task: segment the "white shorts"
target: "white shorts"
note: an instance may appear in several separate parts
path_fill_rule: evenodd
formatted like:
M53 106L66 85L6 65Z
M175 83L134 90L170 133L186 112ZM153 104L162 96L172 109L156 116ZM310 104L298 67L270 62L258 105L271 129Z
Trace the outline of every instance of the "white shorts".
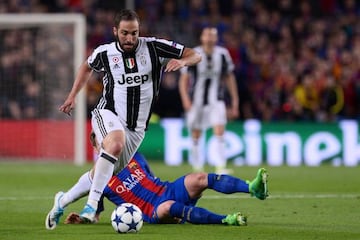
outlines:
M193 105L190 110L186 113L186 120L187 126L191 129L197 129L201 130L218 125L224 125L227 123L226 114L226 110L225 103L222 101L217 101L217 102L210 105L202 106L197 106Z
M92 111L92 117L91 122L93 131L95 132L97 142L101 144L106 135L112 131L117 130L124 131L125 135L125 145L123 150L120 155L118 160L115 164L114 169L115 174L124 168L133 156L139 147L145 136L145 131L138 132L140 131L130 131L127 127L123 125L119 119L114 113L109 110L105 109L96 109Z

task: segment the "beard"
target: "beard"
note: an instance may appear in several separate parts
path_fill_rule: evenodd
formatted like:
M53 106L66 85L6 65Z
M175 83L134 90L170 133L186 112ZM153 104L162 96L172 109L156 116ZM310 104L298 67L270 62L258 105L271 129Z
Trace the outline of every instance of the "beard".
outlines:
M135 43L122 43L120 42L118 37L116 35L115 37L116 41L124 52L131 53L129 52L134 52L137 46L138 42L138 41Z
M136 47L136 44L125 43L123 44L119 43L120 46L122 50L124 50L126 52L134 52Z

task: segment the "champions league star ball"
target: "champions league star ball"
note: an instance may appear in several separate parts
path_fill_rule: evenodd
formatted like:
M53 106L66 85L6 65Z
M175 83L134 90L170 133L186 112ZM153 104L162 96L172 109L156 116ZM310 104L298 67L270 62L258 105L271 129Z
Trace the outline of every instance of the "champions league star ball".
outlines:
M119 233L134 233L139 232L143 225L142 211L135 205L130 203L123 203L115 208L111 215L111 223L115 231Z

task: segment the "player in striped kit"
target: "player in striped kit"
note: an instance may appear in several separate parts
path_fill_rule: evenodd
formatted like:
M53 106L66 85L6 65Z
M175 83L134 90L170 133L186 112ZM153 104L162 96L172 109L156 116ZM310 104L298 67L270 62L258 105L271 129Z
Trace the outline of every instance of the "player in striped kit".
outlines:
M214 173L192 173L181 177L172 182L163 181L156 177L151 171L144 157L140 154L136 153L128 165L115 176L111 178L104 191L104 196L116 205L120 205L121 203L130 202L136 205L142 210L144 222L153 223L180 223L189 222L195 224L222 224L242 226L247 224L247 218L239 212L227 215L223 215L215 213L203 208L195 206L205 189L211 189L226 194L237 193L239 192L248 193L262 200L266 199L268 195L267 190L267 171L263 168L259 169L256 176L253 181L245 181L229 175L218 175ZM64 223L84 223L77 213L70 213ZM98 207L97 217L103 209L102 205Z
M268 197L267 178L268 175L266 169L262 168L259 169L255 178L251 181L244 181L229 175L220 175L212 173L192 173L181 177L173 182L163 181L155 176L150 169L145 158L140 153L136 153L125 168L112 177L106 186L93 221L91 223L98 222L100 213L103 211L103 197L105 197L116 205L126 202L134 203L142 209L144 221L151 223L171 223L188 222L196 224L217 224L240 225L246 225L248 219L244 215L238 212L233 214L225 215L218 214L211 212L206 209L195 206L205 189L211 189L225 194L238 193L238 192L249 193L259 199L264 200ZM61 213L52 228L48 228L49 215L45 223L48 229L54 229L57 225L61 216L68 205L76 201L88 193L79 191L84 181L91 181L93 169L83 175L75 185L66 192L58 192L55 197L53 209L57 209ZM66 218L65 223L90 223L82 218L76 213L70 213ZM94 148L95 152L99 153L100 147L95 137L94 131L90 136L90 140Z
M67 98L59 110L67 114L71 112L75 105L75 98L77 94L86 83L90 73L94 71L104 73L103 83L104 89L102 97L97 106L92 112L92 127L101 146L99 157L96 162L93 180L90 186L88 201L80 215L86 221L93 222L98 202L106 185L114 172L118 172L126 165L142 142L151 112L151 107L158 92L162 72L176 71L182 67L195 64L201 60L201 56L193 50L175 42L162 39L139 37L139 18L133 10L123 10L115 16L113 31L116 41L98 46L85 62L81 65L72 88ZM61 210L53 208L48 214L46 222L46 229L54 229L61 214ZM84 185L82 191L88 190L89 185Z
M226 48L216 45L218 38L217 28L207 27L203 29L200 39L202 45L193 49L202 55L202 61L193 66L182 68L179 83L179 90L186 116L187 126L191 132L192 142L191 154L189 159L195 171L202 171L205 159L200 150L201 145L199 141L203 131L209 127L213 127L213 132L215 136L216 150L214 151L217 155L215 164L217 173L228 173L228 169L226 169L225 144L223 137L227 120L226 106L224 100L224 86L226 85L231 98L231 104L229 108L229 113L230 117L234 118L238 117L239 113L238 107L239 101L236 81L233 73L234 65L229 53Z

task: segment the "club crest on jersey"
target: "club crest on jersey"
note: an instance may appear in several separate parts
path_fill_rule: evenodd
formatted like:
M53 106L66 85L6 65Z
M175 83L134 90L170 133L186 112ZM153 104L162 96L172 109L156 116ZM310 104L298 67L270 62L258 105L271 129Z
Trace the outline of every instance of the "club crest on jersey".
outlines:
M128 165L129 168L133 170L138 168L137 163L135 162L129 162Z
M140 62L144 67L146 64L146 56L142 55L140 57Z
M127 67L127 68L131 69L135 67L135 59L133 58L127 58L126 60L125 58L125 63Z

